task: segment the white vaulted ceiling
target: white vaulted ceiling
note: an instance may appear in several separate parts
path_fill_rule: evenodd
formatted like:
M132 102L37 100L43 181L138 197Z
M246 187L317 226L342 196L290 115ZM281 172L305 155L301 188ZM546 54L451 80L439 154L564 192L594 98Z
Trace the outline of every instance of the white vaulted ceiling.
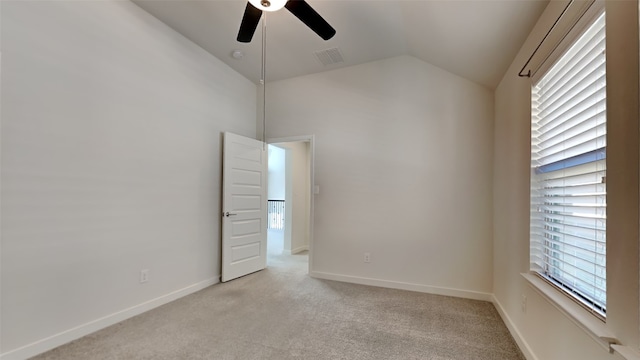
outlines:
M267 15L267 81L279 80L358 64L400 55L412 55L457 75L494 89L549 1L543 0L419 0L412 1L391 0L307 0L338 32L329 42L323 40L285 9ZM252 42L247 44L237 42L236 37L245 6L246 0L132 0L138 5L180 33L206 50L255 83L259 82L261 63L261 25L257 30ZM325 66L315 57L315 52L337 47L343 55L344 62ZM245 55L240 61L231 57L234 50L241 50Z

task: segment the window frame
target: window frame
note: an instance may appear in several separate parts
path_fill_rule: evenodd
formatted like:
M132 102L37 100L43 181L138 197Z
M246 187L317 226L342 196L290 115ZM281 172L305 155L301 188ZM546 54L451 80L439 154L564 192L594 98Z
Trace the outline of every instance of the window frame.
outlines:
M604 311L594 311L593 305L589 299L585 300L582 295L563 284L552 277L544 274L537 265L531 260L529 274L523 274L528 283L538 292L581 325L585 323L584 316L575 314L590 314L592 318L597 319L603 326L606 321L606 304ZM596 0L574 24L558 45L540 66L532 77L531 98L534 88L562 57L601 16L605 16L605 2ZM607 330L591 323L586 328L598 338L610 336ZM568 307L566 301L560 301L550 290L564 297L584 311L576 311L572 305ZM531 252L535 244L530 234L529 245ZM530 192L529 205L533 207L532 195ZM530 212L530 221L532 221L533 213L533 208ZM541 280L536 281L532 279L531 274ZM534 153L530 150L531 159ZM532 117L529 125L533 124ZM606 30L606 19L605 21L605 32ZM536 169L531 168L532 172Z

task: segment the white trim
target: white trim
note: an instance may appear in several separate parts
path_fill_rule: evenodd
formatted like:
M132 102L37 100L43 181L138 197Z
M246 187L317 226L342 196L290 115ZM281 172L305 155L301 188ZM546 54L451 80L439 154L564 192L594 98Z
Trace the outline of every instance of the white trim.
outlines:
M298 142L309 142L309 157L310 185L309 192L310 196L309 226L309 242L307 250L309 251L308 262L308 272L310 275L313 271L313 260L314 226L314 208L315 196L314 192L315 184L315 172L314 168L315 158L315 135L300 135L302 136L297 136L274 138L267 138L267 143L270 144L275 143ZM296 249L291 252L295 254Z
M540 295L544 299L552 305L593 339L597 343L607 350L609 350L609 341L616 341L615 336L608 328L605 323L576 303L567 296L540 278L536 275L528 273L522 273L529 286Z
M278 143L297 142L308 142L312 140L314 136L315 135L304 135L300 136L283 137L277 138L268 138L267 141L268 144Z
M411 283L361 277L321 272L314 271L310 273L310 277L351 283L388 288L405 290L440 295L478 300L492 302L494 296L490 293L487 293L475 291L433 286Z
M578 1L571 5L570 13L574 12L564 31L564 36L547 55L543 62L538 64L531 78L531 83L535 85L555 63L574 43L584 32L589 25L605 10L605 0L588 0L586 1Z
M538 360L531 348L524 338L499 301L493 293L492 297L492 301L500 316L510 332L515 341L527 360Z
M292 250L283 250L283 254L286 255L294 255L300 253L304 251L308 251L309 250L309 246L305 245Z
M0 309L2 309L2 287L0 284ZM2 334L2 330L3 330L2 326L1 315L0 318L0 334ZM1 65L2 53L0 48L0 69L2 68ZM2 268L0 265L0 279L2 279ZM2 246L0 246L0 258L2 258ZM2 222L2 214L0 210L0 225ZM2 99L1 90L0 93L0 104L2 103ZM2 244L2 236L0 232L0 244ZM0 130L2 127L2 122L0 118ZM2 138L0 135L0 149L2 148L1 144L1 140ZM1 352L1 340L0 338L0 352ZM0 204L2 203L1 199L1 195L0 198ZM0 73L0 81L2 77ZM2 358L1 354L0 355L0 359ZM1 161L0 163L0 169L1 167ZM3 159L2 158L0 155L0 159ZM1 15L0 18L1 20ZM1 180L0 183L1 185ZM1 155L1 151L0 154Z
M611 345L611 348L624 358L627 360L640 360L640 352L636 349L627 346L617 345L613 344L615 345Z
M205 280L145 302L78 326L5 353L0 354L0 360L16 360L29 358L47 351L117 323L158 307L185 296L196 292L212 285L219 283L220 277L219 275L211 279Z

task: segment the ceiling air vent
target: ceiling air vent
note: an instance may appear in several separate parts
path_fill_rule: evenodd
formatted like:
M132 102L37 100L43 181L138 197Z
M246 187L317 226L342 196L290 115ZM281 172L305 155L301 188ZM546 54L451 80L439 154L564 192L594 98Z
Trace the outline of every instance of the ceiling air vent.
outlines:
M320 51L316 51L315 54L319 61L325 66L344 62L343 56L341 52L338 48L331 48L323 50Z

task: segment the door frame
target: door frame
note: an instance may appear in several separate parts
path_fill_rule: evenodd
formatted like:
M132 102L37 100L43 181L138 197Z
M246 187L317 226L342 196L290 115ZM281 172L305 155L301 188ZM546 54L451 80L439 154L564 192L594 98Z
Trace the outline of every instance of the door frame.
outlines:
M310 208L309 211L309 250L308 265L309 263L308 272L309 274L313 273L313 261L314 227L314 210L315 196L314 192L315 186L315 175L314 171L315 153L315 135L303 135L299 136L294 136L274 138L267 138L267 144L298 142L309 142L309 171L310 185L308 190L310 202L309 203Z

